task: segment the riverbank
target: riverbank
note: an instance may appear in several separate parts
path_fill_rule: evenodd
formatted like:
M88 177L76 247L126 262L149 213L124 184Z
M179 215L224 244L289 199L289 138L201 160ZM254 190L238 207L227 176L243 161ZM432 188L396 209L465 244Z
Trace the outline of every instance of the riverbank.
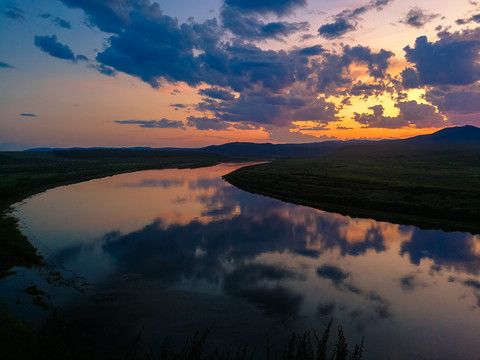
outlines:
M43 260L36 250L19 230L16 219L9 215L11 205L33 195L55 187L128 172L151 169L182 168L191 168L209 166L222 162L237 161L242 159L222 155L184 151L100 149L102 150L71 150L36 152L0 152L0 231L2 235L0 239L0 278L10 275L12 267L17 266L29 267L42 265Z
M382 221L448 231L465 231L474 234L480 234L480 152L478 148L470 148L453 151L427 151L423 148L396 149L378 145L374 147L359 146L343 149L325 158L281 160L271 163L241 168L223 177L232 185L247 191L294 203L354 217L371 218Z

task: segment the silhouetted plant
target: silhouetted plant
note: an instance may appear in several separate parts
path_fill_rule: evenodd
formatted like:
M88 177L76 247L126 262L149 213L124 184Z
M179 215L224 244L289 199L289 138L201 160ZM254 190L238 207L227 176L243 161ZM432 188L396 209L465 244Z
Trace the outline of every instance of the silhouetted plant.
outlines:
M320 360L326 360L327 358L327 352L328 338L329 340L331 326L333 322L333 319L331 319L326 329L325 329L321 340L319 340L315 333L315 337L317 342L317 359Z
M320 340L316 334L315 335L317 355L315 356L309 331L302 334L293 332L289 338L283 352L282 360L327 360L328 344L332 323L331 319ZM363 354L364 340L363 338L361 345L355 345L354 350L349 358L349 351L342 327L340 325L338 333L336 344L331 355L330 360L360 360Z
M342 326L340 326L338 331L337 344L336 342L335 353L335 360L348 360L347 358L348 354L348 350L346 340L344 335Z

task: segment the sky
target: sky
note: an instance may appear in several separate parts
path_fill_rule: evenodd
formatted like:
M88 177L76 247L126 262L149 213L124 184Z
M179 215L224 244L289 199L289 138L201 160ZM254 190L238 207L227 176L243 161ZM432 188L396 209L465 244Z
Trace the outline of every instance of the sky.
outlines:
M404 138L435 131L449 126L480 125L480 1L462 0L204 0L104 0L0 0L0 150L20 150L36 147L110 146L195 147L238 141L284 143L316 142L328 140Z

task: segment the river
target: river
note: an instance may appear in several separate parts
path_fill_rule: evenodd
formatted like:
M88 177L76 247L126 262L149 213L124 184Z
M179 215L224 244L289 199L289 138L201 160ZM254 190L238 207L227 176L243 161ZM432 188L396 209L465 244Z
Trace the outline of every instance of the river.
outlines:
M341 324L349 344L359 343L365 337L364 359L478 359L480 351L480 236L459 232L445 232L345 216L296 205L241 191L222 180L221 176L243 165L222 164L208 168L140 171L51 189L15 205L15 214L24 233L46 259L49 270L16 269L18 273L0 282L0 293L16 315L34 323L43 321L45 310L31 304L30 297L21 290L33 284L47 294L43 298L48 305L60 308L74 320L79 339L108 353L113 345L123 352L123 344L141 332L143 346L156 351L163 336L181 340L214 324L209 340L212 347L236 346L246 343L261 355L267 339L274 344L286 338L292 330L321 333L332 317L335 331Z

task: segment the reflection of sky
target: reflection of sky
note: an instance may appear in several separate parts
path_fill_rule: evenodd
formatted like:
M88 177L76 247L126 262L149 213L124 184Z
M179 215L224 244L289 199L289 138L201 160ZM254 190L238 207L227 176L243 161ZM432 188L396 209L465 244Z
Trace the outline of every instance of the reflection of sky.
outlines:
M479 237L464 233L447 233L348 217L284 203L276 200L243 192L224 182L220 177L233 169L233 165L220 165L205 169L148 171L121 175L55 189L35 197L18 206L17 212L27 233L54 262L92 281L98 282L127 273L139 274L144 279L160 283L164 287L214 295L221 294L254 304L268 316L278 318L285 322L307 319L314 327L329 320L332 316L346 328L347 333L354 337L362 334L366 335L370 357L393 355L388 351L405 351L401 356L423 355L438 359L458 356L468 358L475 354L476 335L480 330L480 268Z

